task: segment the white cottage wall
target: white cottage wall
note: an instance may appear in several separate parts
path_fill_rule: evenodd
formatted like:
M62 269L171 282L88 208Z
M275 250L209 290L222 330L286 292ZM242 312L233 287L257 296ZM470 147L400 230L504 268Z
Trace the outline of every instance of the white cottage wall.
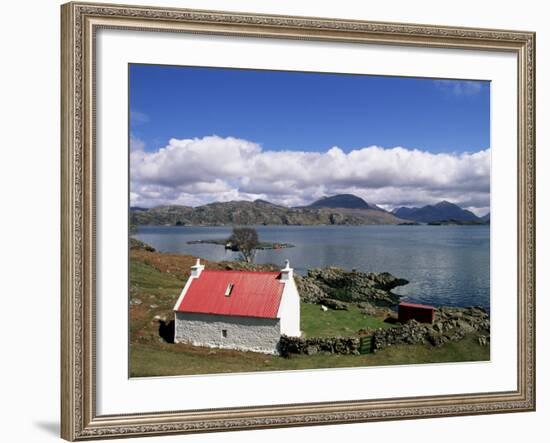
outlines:
M189 343L195 346L203 346L259 352L272 354L276 354L281 332L279 319L219 315L195 313L176 312L175 331L175 343Z
M291 276L285 283L285 285L282 296L281 302L277 316L281 319L281 333L288 336L301 337L300 322L300 299L297 287L293 277Z

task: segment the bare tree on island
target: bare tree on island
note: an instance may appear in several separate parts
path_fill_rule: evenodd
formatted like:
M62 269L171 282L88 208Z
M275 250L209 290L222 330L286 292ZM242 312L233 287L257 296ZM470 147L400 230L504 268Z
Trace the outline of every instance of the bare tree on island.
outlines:
M259 245L258 235L256 229L248 227L234 227L233 232L229 240L233 248L237 250L241 253L243 259L248 263L252 263L256 249Z

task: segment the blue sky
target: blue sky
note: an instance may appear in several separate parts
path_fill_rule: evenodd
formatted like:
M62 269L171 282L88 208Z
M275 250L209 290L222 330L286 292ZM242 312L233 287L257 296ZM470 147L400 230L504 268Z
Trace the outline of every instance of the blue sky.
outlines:
M490 141L489 121L490 93L490 82L461 81L392 77L210 68L179 67L131 64L129 68L130 86L131 134L145 143L145 150L151 151L167 144L169 139L199 138L211 135L223 137L231 136L259 143L264 149L277 150L323 151L333 146L338 146L348 153L351 149L374 145L388 147L402 146L432 152L475 152L489 147Z
M132 205L149 207L164 204L197 206L217 201L262 199L289 206L301 206L327 195L351 193L389 210L399 206L421 206L447 200L480 214L489 211L490 155L490 82L353 75L142 65L130 65L130 199Z

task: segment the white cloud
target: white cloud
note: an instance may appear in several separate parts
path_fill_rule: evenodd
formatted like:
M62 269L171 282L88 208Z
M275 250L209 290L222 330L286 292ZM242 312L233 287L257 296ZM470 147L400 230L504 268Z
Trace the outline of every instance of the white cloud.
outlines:
M182 204L195 206L215 201L266 199L275 203L291 206L303 205L323 196L339 193L353 193L372 203L379 204L389 209L400 205L415 206L435 203L444 199L468 208L488 208L489 202L490 149L473 153L451 154L438 154L400 147L387 149L376 146L362 148L346 153L338 147L333 147L324 152L284 151L268 151L250 141L229 137L210 136L199 139L171 139L167 145L154 153L135 148L131 152L131 205L152 206L163 204Z
M145 149L145 145L144 141L132 134L130 134L130 151L142 151Z

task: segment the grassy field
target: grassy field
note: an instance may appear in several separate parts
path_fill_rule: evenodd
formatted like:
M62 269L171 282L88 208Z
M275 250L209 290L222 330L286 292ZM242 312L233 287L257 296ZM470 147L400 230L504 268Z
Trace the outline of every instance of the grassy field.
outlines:
M298 355L286 358L255 353L195 347L183 344L168 344L159 336L159 320L166 323L173 320L172 308L188 276L187 271L194 262L193 257L170 254L141 251L131 251L130 272L130 377L241 372L370 366L467 361L481 361L489 359L489 347L480 346L472 336L458 342L450 342L437 348L427 345L394 346L374 354L358 355ZM349 311L322 311L319 305L301 304L301 327L306 337L325 336L354 336L360 329L392 327L381 318L364 315L355 305L349 305ZM209 262L208 267L213 268L221 265Z
M362 355L338 355L318 354L310 356L304 355L295 355L290 358L266 355L251 352L198 348L182 344L162 344L155 346L131 344L131 377L205 374L243 372L356 367L471 361L489 360L489 348L480 346L472 336L458 342L451 342L437 349L429 345L402 345L390 347L378 353Z
M373 317L362 314L357 306L353 305L349 305L347 310L334 310L322 311L320 305L301 303L301 329L306 337L351 336L356 335L359 330L369 328L385 328L393 326L387 323L380 318Z

